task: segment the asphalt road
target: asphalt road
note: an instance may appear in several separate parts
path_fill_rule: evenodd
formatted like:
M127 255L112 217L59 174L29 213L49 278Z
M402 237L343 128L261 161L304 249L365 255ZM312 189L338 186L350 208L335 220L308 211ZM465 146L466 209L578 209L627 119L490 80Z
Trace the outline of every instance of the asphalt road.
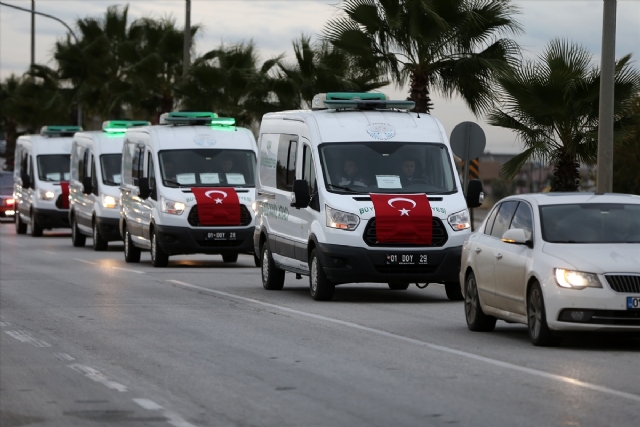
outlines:
M125 263L119 244L102 253L86 248L73 248L68 233L45 233L45 237L15 236L13 224L0 225L0 427L28 426L279 426L638 426L640 418L640 338L589 336L571 338L560 348L535 348L529 343L525 327L499 322L494 333L472 333L466 329L462 303L447 301L443 287L433 284L424 290L391 291L382 285L368 284L339 286L332 302L315 302L309 296L307 279L299 280L289 274L283 291L264 291L251 256L241 256L237 264L225 265L219 256L173 257L167 269L153 269L145 252L139 265Z

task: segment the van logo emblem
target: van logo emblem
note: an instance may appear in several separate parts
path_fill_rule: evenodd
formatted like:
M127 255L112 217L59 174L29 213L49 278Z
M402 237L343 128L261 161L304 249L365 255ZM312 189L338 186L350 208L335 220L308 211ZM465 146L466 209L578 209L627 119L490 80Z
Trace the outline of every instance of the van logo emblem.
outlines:
M391 126L385 123L374 123L366 127L367 133L372 137L379 140L386 140L390 139L394 137L396 133L395 129Z
M392 208L397 209L393 204L393 203L401 201L406 202L408 202L412 204L412 209L407 209L403 208L398 210L400 212L400 216L409 216L409 212L414 208L416 207L417 203L413 200L406 198L394 198L388 200L388 203Z
M212 190L205 192L205 196L211 199L213 198L209 194L216 193L222 194L222 198L219 198L219 197L213 200L217 203L215 204L222 204L223 200L223 199L227 197L227 193L223 191L219 190Z
M198 134L194 139L195 144L201 147L211 147L216 143L216 139L212 136L207 134Z

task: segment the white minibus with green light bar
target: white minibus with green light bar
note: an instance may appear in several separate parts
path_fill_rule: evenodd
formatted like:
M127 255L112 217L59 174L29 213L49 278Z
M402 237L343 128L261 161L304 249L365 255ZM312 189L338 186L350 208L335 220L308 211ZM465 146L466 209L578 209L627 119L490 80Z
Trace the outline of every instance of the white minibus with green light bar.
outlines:
M175 112L162 115L159 125L127 128L122 154L122 181L120 187L120 231L125 243L125 261L139 262L142 249L150 250L152 266L161 267L167 266L170 256L182 254L220 254L225 262L236 262L239 253L253 254L253 237L254 217L250 208L255 198L255 171L257 147L254 136L249 130L235 126L234 118L221 118L214 113Z
M14 177L14 192L16 208L16 214L15 225L17 234L25 234L29 225L32 236L37 237L42 236L43 230L48 229L69 227L68 216L69 201L68 196L68 189L70 174L70 154L73 134L83 129L77 126L44 126L39 135L28 135L20 136L16 143Z
M101 131L88 131L75 133L72 143L69 194L70 201L69 218L72 232L71 239L74 247L84 247L88 236L92 237L93 249L97 251L107 250L109 241L122 241L119 233L121 168L122 150L125 131L130 127L151 125L148 121L113 120L104 122Z

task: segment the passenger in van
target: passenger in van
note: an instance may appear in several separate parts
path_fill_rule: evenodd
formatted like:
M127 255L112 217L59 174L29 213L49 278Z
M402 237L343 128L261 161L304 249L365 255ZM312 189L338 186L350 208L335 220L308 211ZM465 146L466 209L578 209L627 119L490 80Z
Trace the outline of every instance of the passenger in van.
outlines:
M401 168L401 172L400 177L402 186L405 187L414 183L414 182L425 183L430 183L426 175L417 172L416 161L412 158L407 157L403 160Z
M358 173L358 167L356 162L352 159L348 159L344 161L343 172L340 181L339 185L342 186L352 185L359 186L368 186L366 179L362 175Z

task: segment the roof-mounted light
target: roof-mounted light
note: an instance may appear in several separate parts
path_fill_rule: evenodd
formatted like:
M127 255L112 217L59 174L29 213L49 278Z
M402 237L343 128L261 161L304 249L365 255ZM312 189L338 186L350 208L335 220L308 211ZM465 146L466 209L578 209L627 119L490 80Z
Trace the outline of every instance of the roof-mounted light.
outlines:
M40 133L41 135L50 136L72 136L77 132L83 131L82 127L78 126L53 125L52 125L43 126Z
M336 92L333 93L317 94L312 101L312 110L329 109L327 108L338 109L401 109L406 110L414 108L416 102L410 101L403 101L389 100L385 94L379 93Z
M219 118L217 114L212 112L171 112L160 115L160 124L179 125L207 125L211 123L213 119Z
M102 129L104 132L111 133L123 133L129 128L134 127L147 126L151 123L147 121L123 120L111 120L103 122Z

